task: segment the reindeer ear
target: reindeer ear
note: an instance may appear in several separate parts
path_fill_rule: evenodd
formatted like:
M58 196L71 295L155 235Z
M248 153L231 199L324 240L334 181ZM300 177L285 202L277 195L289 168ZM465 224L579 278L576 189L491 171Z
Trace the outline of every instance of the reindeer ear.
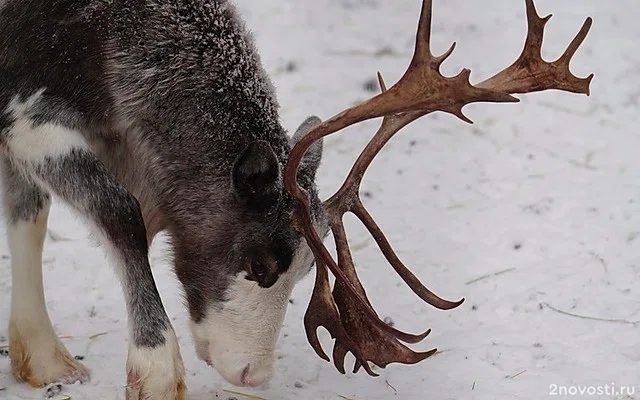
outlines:
M250 144L238 158L234 165L232 179L234 189L239 200L245 203L251 208L258 210L262 210L270 208L278 202L282 191L280 179L280 165L276 156L270 145L265 141L255 141Z
M323 148L323 138L313 143L313 144L304 154L301 164L300 169L307 172L313 179L319 167L322 158ZM321 119L316 116L310 116L299 126L290 141L292 147L306 134L321 123Z

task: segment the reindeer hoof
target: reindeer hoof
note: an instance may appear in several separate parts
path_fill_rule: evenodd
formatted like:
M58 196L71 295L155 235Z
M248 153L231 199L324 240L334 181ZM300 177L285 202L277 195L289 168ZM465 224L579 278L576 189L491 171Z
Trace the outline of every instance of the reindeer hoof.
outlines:
M80 383L82 384L90 382L90 375L88 369L83 365L77 362L76 363L76 369L73 371L63 376L59 379L55 381L64 384L71 385L69 384Z
M12 372L17 382L26 383L37 388L45 386L52 383L72 384L77 382L84 383L90 381L90 374L87 368L71 356L61 343L54 341L52 346L44 346L44 342L31 342L31 349L24 345L29 342L21 341L19 337L16 341L15 335L10 342L10 353Z
M125 393L126 400L184 400L186 391L184 380L185 372L175 333L171 330L165 336L166 340L165 344L154 348L130 346L127 364L127 385Z
M125 398L127 400L185 400L186 387L183 380L181 379L173 384L169 384L169 382L163 382L163 387L158 387L158 385L147 385L144 379L143 379L135 373L129 372L127 378L127 384Z

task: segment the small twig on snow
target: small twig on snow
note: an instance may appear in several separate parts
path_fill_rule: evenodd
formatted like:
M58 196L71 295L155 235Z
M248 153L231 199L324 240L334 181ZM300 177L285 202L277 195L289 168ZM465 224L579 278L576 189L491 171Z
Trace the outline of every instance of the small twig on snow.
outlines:
M555 312L565 315L577 318L596 321L614 323L633 325L635 326L640 324L640 320L638 321L632 321L621 319L610 319L595 317L581 315L572 313L558 309L554 307L547 303L541 303L546 307L550 309Z
M552 157L552 158L564 161L574 166L584 169L593 171L598 169L590 164L590 163L596 151L589 151L585 156L585 160L581 161L570 158L566 158L553 151L548 149L544 149L548 156Z
M506 377L509 379L513 379L521 375L526 372L528 371L526 370L524 370L514 375L508 376Z
M235 391L224 389L223 388L223 392L235 395L239 395L247 398L259 400L267 400L265 398L253 395Z
M486 279L489 278L497 276L510 272L514 271L516 268L511 268L509 269L508 269L491 274L484 275L480 277L474 279L470 281L466 282L466 286Z
M385 382L389 388L390 388L396 393L397 393L397 389L392 385L390 384L388 380L385 380Z
M92 340L96 339L97 338L108 334L110 332L100 332L102 333L98 333L90 336L89 339Z
M48 229L47 232L51 240L55 242L61 242L72 241L73 239L68 238L51 230L52 229Z

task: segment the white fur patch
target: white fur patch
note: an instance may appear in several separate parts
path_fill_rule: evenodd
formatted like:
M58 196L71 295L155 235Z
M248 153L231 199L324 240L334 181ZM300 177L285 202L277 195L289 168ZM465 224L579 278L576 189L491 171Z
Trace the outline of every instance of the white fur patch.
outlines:
M22 220L8 226L8 240L11 257L12 283L12 319L18 323L24 322L29 323L37 322L45 327L43 322L49 319L45 306L42 276L42 252L44 239L46 232L48 213L48 206L40 212L35 222Z
M210 307L204 320L197 324L192 322L191 326L199 357L208 362L228 381L237 386L261 386L269 380L272 374L275 348L293 287L307 273L313 255L303 242L295 254L289 270L281 275L275 284L269 288L262 288L256 282L245 280L246 273L239 274L231 283L226 295L228 299L219 307Z
M56 158L68 154L71 150L88 148L86 141L80 132L51 123L46 123L34 125L34 121L32 117L33 108L41 98L46 89L41 89L21 103L16 95L5 109L14 119L13 125L9 131L9 139L7 143L10 153L21 161L33 163L41 163L48 157Z

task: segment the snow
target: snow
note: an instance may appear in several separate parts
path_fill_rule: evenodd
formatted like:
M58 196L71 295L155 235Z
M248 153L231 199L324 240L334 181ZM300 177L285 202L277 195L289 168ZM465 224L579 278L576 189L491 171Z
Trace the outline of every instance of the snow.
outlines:
M313 284L313 273L296 288L279 343L277 370L268 390L235 389L194 356L180 290L165 259L163 243L155 243L152 254L154 272L169 314L173 316L185 362L190 399L246 399L240 392L270 399L542 399L562 390L594 390L600 385L636 387L636 395L603 394L570 396L574 398L631 399L640 396L640 179L639 136L640 60L638 53L640 3L634 0L565 2L537 0L540 14L552 13L543 54L548 59L558 57L588 15L594 17L594 26L571 66L579 77L595 72L591 97L555 92L521 96L521 104L468 106L464 111L476 123L470 126L446 114L432 114L409 126L386 147L367 174L363 189L371 194L365 201L401 256L432 290L451 300L467 298L462 307L445 313L423 304L399 282L357 222L347 219L362 280L381 316L393 318L397 327L413 332L434 329L419 349L437 348L442 352L416 366L390 365L378 378L340 373L317 357L307 342L301 322ZM310 113L326 118L371 94L363 86L380 69L389 85L400 77L410 59L420 0L277 0L265 1L236 0L255 36L266 66L278 90L284 124L292 130ZM45 251L46 300L54 325L72 354L81 354L94 375L90 384L63 387L73 399L122 399L126 350L126 318L120 287L102 252L88 237L87 227L58 202L53 208ZM450 0L434 2L433 49L440 54L455 40L459 46L443 69L449 76L467 66L475 83L508 65L519 53L525 32L524 1L496 0L490 2ZM378 125L371 121L328 139L318 182L325 197L338 187L354 158ZM0 247L0 345L6 343L10 286L8 250L4 236ZM13 382L8 357L0 357L0 399L41 399L44 393ZM328 334L321 332L326 351L330 351Z

